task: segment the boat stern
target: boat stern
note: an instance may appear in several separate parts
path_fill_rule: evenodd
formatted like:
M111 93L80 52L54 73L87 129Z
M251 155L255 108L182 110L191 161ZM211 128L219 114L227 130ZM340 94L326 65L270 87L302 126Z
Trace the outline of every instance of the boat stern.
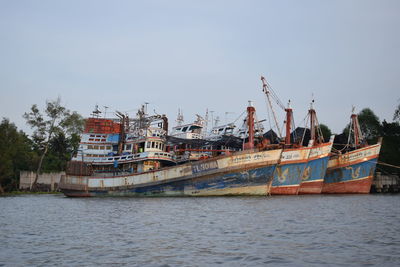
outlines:
M80 176L62 175L60 181L59 185L59 189L64 193L64 195L71 197L85 197L90 196L89 192L88 191L88 177L86 176Z

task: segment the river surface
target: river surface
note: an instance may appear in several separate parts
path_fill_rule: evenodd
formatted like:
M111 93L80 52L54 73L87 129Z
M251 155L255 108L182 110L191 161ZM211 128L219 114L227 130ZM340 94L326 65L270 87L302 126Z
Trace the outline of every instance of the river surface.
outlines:
M400 195L363 195L255 197L118 198L67 198L62 195L24 195L0 198L0 266L266 266L303 266L372 265L391 266L400 265Z

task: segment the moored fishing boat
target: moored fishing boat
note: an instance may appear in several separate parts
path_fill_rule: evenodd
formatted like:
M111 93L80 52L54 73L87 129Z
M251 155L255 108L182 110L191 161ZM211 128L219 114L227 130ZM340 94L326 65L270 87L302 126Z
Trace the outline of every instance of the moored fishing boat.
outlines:
M329 142L315 145L312 146L307 162L306 166L303 172L299 189L298 194L320 194L322 191L323 183L325 175L327 169L327 165L329 157L333 142L333 136Z
M310 108L308 114L308 118L310 121L310 145L312 146L310 152L307 162L307 164L304 170L298 193L301 194L320 194L322 191L323 182L326 171L330 153L333 144L334 136L335 135L331 136L329 142L324 142L324 137L320 128L319 125L315 110L314 111L313 104L314 100L313 100ZM303 138L306 132L304 129Z
M373 178L381 146L381 139L379 139L377 144L371 145L367 145L363 138L359 124L357 115L353 113L351 116L351 121L349 129L349 142L344 149L344 153L339 151L331 156L329 160L323 186L322 193L330 194L334 193L341 194L347 193L358 194L368 194L370 191ZM352 147L349 146L351 137L353 137Z
M249 139L243 146L243 151L233 153L228 150L220 152L218 156L177 165L170 147L166 145L166 135L165 118L157 116L151 119L147 117L144 111L139 112L135 127L129 126L129 122L123 115L117 143L99 145L112 148L118 153L106 155L95 160L79 155L70 163L66 176L62 177L59 187L66 196L180 196L184 195L193 196L226 195L268 195L276 165L281 155L282 149L269 149L265 147L259 148L255 147L254 132L254 107L250 104L247 109L248 113ZM152 122L162 119L164 123L161 129L150 127ZM102 132L97 134L92 132L87 134L102 136ZM107 136L101 139L107 141Z
M312 146L310 145L305 147L297 143L292 143L291 132L293 121L293 111L290 105L290 100L286 109L281 102L280 107L285 110L286 114L285 125L286 123L286 135L283 143L278 145L283 148L278 164L274 172L271 188L271 195L294 195L298 194L299 189L302 178L309 156ZM276 102L280 103L272 89L266 81L264 77L261 77L263 85L263 92L265 93L275 121L276 127L279 132L279 127L277 121L271 102L270 96L274 97Z
M271 188L271 195L294 195L298 194L299 189L302 178L302 176L306 166L311 148L312 147L304 147L302 148L284 149L280 158L279 163L275 170Z

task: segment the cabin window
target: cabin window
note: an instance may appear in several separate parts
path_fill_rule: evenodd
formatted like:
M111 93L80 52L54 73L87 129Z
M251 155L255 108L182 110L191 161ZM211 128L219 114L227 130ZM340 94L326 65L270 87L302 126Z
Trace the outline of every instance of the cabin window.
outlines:
M105 146L100 146L99 148L100 150L104 150L105 148Z
M182 132L186 132L186 131L188 127L183 127L182 130Z
M106 149L109 150L111 149L111 146L106 146Z
M155 143L153 142L151 142L151 148L154 148L155 147Z
M130 144L126 145L126 150L131 150L132 146L133 145Z
M159 143L157 142L155 142L155 148L158 149L159 145Z
M94 139L93 138L89 138L89 141L93 141Z
M95 150L99 149L99 146L95 146L97 145L93 146L93 149L97 149Z
M95 137L95 135L90 135L90 137Z
M151 143L149 142L148 141L146 147L149 148L151 147Z

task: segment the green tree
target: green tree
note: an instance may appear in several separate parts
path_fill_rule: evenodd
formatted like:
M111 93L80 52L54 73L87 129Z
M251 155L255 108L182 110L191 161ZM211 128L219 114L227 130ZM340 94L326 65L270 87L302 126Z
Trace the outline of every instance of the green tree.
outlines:
M43 161L48 152L52 140L54 136L59 136L62 134L67 133L71 135L77 135L83 130L83 120L81 116L75 112L71 113L68 109L61 105L61 99L57 98L56 100L46 102L46 107L44 111L44 115L40 112L36 104L32 105L30 112L23 115L29 125L34 129L33 136L33 140L40 154L40 159L36 171L36 176L31 189L36 190L37 186L37 182L39 175L42 170Z
M17 127L7 119L3 118L0 127L0 192L16 190L18 189L19 175L19 171L24 170L31 170L37 156L32 149L32 142L23 131L17 131Z
M320 129L325 142L328 142L332 133L328 126L327 126L324 124L319 124L319 127Z
M396 121L400 122L400 103L395 110L393 118L394 121Z
M376 138L380 136L380 123L379 119L375 114L370 108L365 108L359 112L358 117L360 127L364 137L369 141L375 140Z
M369 141L370 142L375 142L380 135L381 133L381 125L379 119L375 114L370 108L363 108L358 114L358 120L360 125L361 131L365 139ZM343 134L347 136L349 135L349 130L350 124L347 124L346 128L343 130Z
M379 160L386 163L397 166L400 165L400 125L398 122L388 123L384 120L382 123L382 128L383 142L380 154ZM380 167L387 172L393 173L394 172L399 172L399 170L395 168L383 165Z
M43 163L43 168L42 166L43 171L60 171L65 170L66 164L70 157L68 152L69 148L69 141L64 134L65 133L60 132L55 134L54 136L50 141L48 154L45 159Z

